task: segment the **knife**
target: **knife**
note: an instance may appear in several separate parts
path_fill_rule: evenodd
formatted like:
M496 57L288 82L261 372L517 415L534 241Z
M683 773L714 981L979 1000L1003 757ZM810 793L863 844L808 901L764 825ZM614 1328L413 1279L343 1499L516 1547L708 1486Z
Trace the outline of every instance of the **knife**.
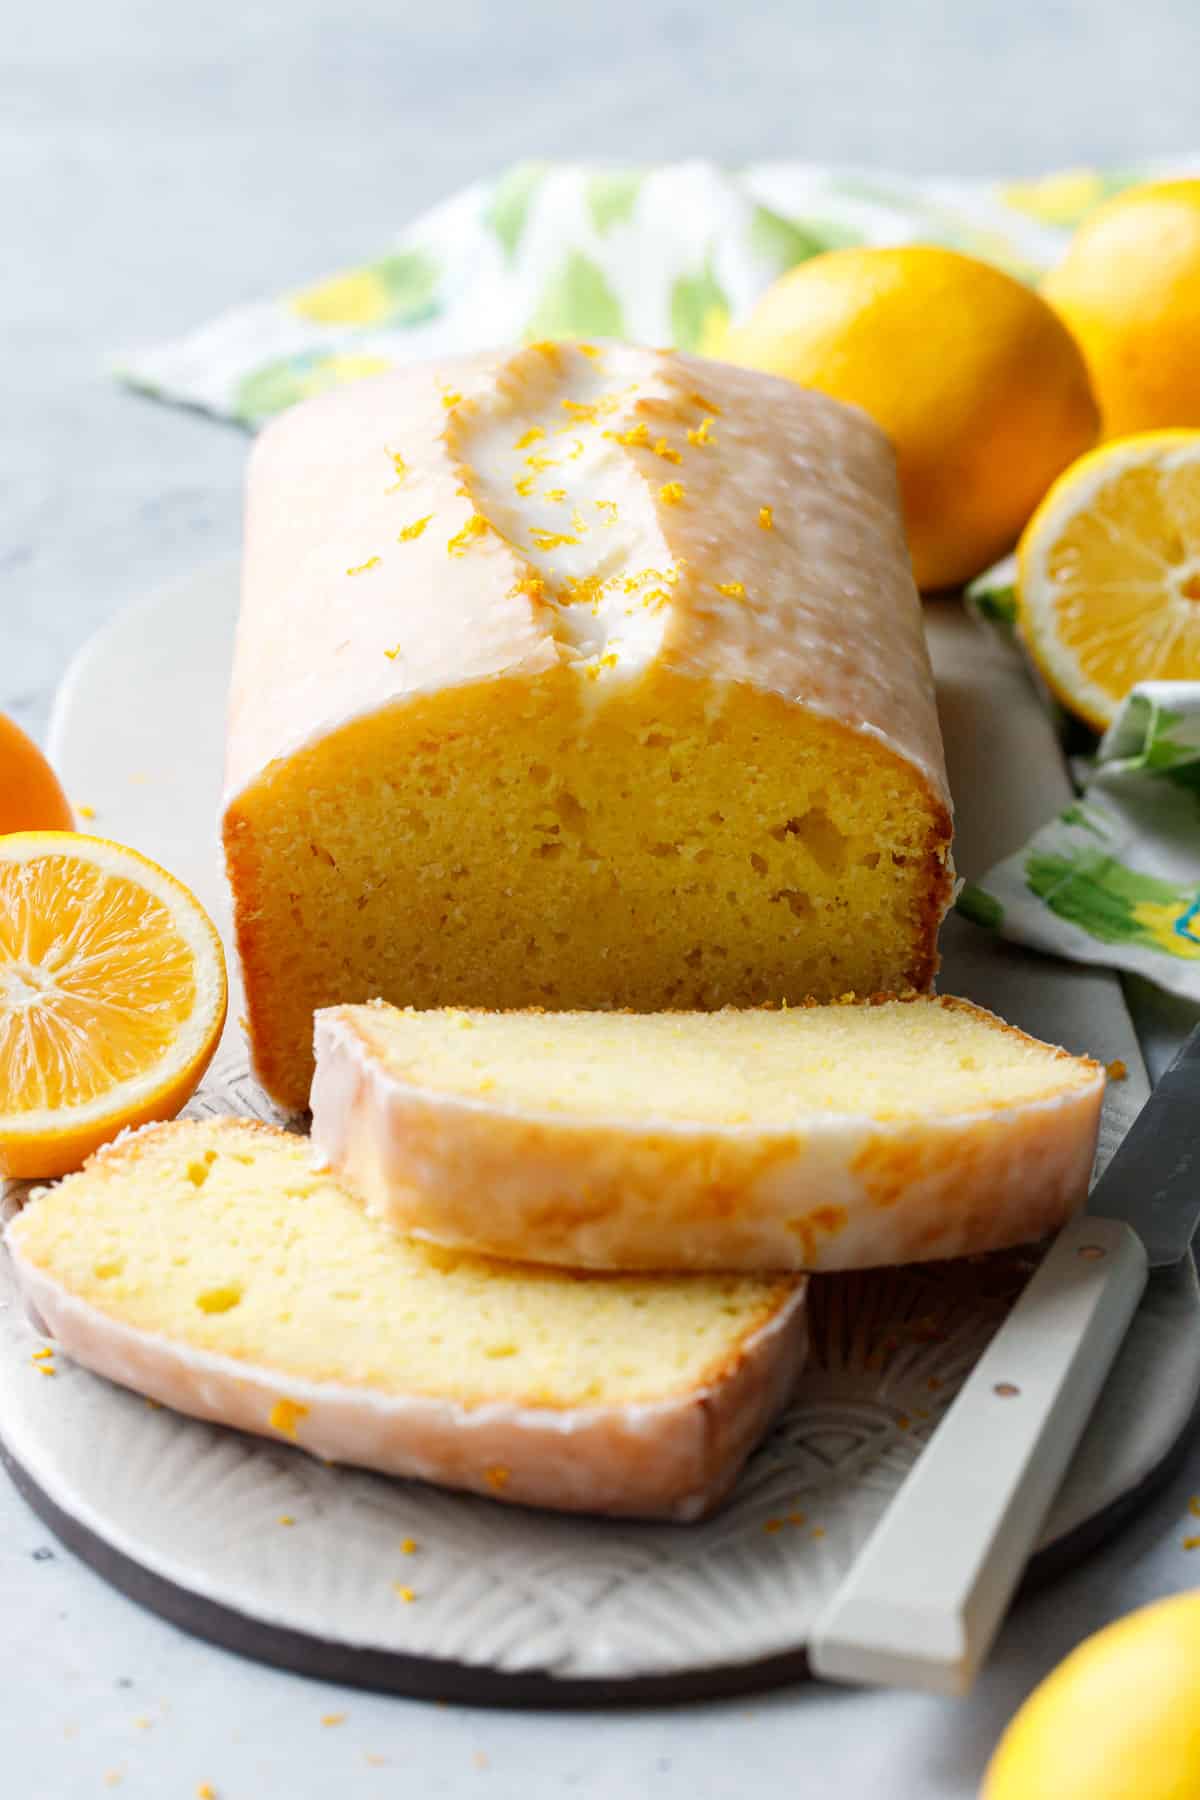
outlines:
M1137 1308L1149 1271L1174 1265L1188 1253L1200 1218L1200 1024L1158 1082L1091 1196L1087 1208L1059 1233L843 1581L817 1620L809 1646L810 1667L820 1677L960 1694L968 1691L992 1643L1080 1437Z

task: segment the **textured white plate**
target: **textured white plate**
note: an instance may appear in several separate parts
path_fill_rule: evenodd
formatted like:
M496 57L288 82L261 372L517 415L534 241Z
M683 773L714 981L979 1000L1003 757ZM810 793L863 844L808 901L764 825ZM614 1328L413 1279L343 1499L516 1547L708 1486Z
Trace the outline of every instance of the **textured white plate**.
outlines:
M23 1317L6 1264L0 1267L0 1437L24 1481L88 1555L133 1589L132 1569L149 1573L145 1596L191 1625L273 1658L342 1675L396 1686L500 1698L525 1694L504 1678L556 1678L564 1695L646 1676L700 1690L718 1669L742 1680L757 1664L802 1653L809 1624L865 1540L1008 1305L1029 1264L1020 1256L814 1282L812 1359L794 1406L750 1464L731 1503L712 1521L684 1528L558 1518L324 1465L281 1447L175 1416L64 1363L51 1381L30 1360L40 1341ZM200 893L225 929L228 916L216 845L224 692L237 588L235 570L224 564L122 616L83 651L61 692L51 747L73 798L96 810L87 828L129 841L165 863ZM1015 658L949 605L931 610L931 632L959 825L959 867L970 875L1013 847L1067 792L1053 737ZM1051 1516L1043 1544L1076 1548L1146 1482L1176 1441L1200 1390L1200 1302L1191 1265L1153 1282ZM1130 1080L1109 1089L1101 1167L1146 1093L1145 1072L1119 987L1108 975L1025 955L951 919L942 986L991 1005L1038 1034L1128 1065ZM194 1109L273 1115L248 1073L235 1021ZM394 1582L415 1590L411 1605L397 1596Z

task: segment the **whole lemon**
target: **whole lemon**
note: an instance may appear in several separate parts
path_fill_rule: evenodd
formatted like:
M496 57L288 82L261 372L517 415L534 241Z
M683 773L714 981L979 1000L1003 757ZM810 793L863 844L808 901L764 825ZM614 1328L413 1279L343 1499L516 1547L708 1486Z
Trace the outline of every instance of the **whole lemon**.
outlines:
M1042 291L1073 331L1086 355L1107 437L1158 428L1200 426L1200 178L1134 186L1098 209L1077 231L1064 257L1045 282Z
M985 1776L981 1800L1194 1800L1200 1793L1200 1594L1186 1593L1141 1609L1085 1640L1032 1694L1006 1730Z
M1053 479L1095 440L1099 421L1083 357L1061 320L1037 294L990 265L937 246L844 249L815 257L787 274L766 291L745 323L730 330L722 351L727 360L782 375L864 408L886 430L896 450L909 544L918 586L931 589L961 584L1008 550Z

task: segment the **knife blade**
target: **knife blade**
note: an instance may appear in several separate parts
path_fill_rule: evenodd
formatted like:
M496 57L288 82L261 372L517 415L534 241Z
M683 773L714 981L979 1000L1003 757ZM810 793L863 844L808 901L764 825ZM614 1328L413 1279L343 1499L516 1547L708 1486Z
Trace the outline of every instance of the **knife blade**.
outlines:
M1087 1215L1120 1220L1130 1226L1142 1240L1151 1270L1176 1264L1188 1253L1200 1222L1200 1029L1197 1025L1165 1071L1092 1192L1087 1205Z

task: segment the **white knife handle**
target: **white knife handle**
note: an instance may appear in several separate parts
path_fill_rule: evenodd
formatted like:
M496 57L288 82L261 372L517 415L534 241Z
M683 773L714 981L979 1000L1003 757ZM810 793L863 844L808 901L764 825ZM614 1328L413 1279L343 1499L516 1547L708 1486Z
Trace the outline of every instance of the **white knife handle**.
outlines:
M992 1341L843 1582L817 1621L809 1647L810 1667L821 1677L955 1694L967 1692L990 1646L1145 1286L1148 1260L1140 1238L1122 1222L1081 1216L1061 1232Z

